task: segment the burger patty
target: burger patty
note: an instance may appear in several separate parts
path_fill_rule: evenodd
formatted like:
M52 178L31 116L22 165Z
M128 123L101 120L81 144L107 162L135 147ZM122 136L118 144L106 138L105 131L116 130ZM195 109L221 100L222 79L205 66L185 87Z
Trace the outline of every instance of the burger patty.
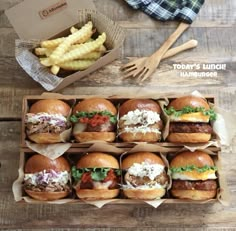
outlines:
M113 132L115 130L115 126L117 126L109 121L106 121L108 122L95 126L93 126L89 124L88 123L85 131L88 132Z
M201 123L185 122L176 122L174 123L170 123L169 132L172 133L206 133L211 134L213 133L213 129L212 128L209 124L205 123Z
M37 185L29 184L26 182L24 184L24 188L27 190L29 190L37 192L57 192L66 191L70 191L70 188L68 184L64 185L63 185L59 183L40 184L36 186Z
M197 181L179 180L173 180L172 185L172 189L181 190L213 190L217 189L217 184L215 180Z
M151 184L156 182L162 185L165 185L168 181L168 177L166 173L164 172L157 176L154 180L150 180L150 178L145 176L146 177L140 177L132 175L131 175L127 172L125 175L125 181L130 183L131 185L135 186L139 186L147 184Z
M62 132L69 128L70 127L66 124L65 124L62 126L50 125L46 122L42 122L44 121L41 122L37 124L29 123L26 124L26 131L27 135L31 135L37 133L57 133L57 134Z

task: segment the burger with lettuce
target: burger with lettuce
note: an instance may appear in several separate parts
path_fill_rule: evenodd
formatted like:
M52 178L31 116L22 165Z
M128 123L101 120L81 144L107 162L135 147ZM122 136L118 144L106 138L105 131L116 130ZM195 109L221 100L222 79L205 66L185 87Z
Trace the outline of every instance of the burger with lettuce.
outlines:
M110 142L114 141L116 137L117 110L115 106L109 100L102 98L89 98L83 100L79 102L75 106L73 110L73 114L71 117L71 121L74 125L73 130L73 134L77 142L83 142L97 140L105 141Z
M213 133L213 130L210 122L216 120L216 114L212 108L209 105L206 99L200 97L189 95L190 96L185 96L172 100L168 106L165 110L166 114L170 117L169 134L167 140L174 143L196 143L207 142L210 140Z
M204 152L200 151L191 152L187 151L178 154L172 159L170 163L170 167L172 179L172 184L171 193L173 197L181 199L204 200L211 199L216 196L217 188L217 178L216 174L217 168L215 165L213 160L210 155Z
M105 153L97 152L92 152L94 153L89 153L83 156L78 160L77 165L72 167L72 175L74 183L74 187L77 195L80 199L90 200L109 199L117 197L119 193L121 172L119 168L119 164L117 159L111 155Z

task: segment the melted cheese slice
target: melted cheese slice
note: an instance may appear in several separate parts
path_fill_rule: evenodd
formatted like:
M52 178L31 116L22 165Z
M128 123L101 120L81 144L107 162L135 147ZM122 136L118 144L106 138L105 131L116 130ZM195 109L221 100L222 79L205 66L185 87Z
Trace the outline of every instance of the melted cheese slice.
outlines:
M203 116L202 112L197 112L193 113L190 113L184 114L180 116L177 117L173 115L170 116L170 121L173 122L179 122L177 121L186 122L209 122L209 120L210 116L204 115Z
M215 179L217 178L214 170L210 170L200 173L196 171L185 172L181 173L173 173L172 175L172 179L187 180L200 180Z

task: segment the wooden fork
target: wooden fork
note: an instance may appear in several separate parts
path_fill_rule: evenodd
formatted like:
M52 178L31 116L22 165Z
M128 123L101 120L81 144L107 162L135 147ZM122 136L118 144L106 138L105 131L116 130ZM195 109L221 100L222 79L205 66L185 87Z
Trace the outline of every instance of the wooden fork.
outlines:
M156 69L158 66L162 58L168 50L182 34L190 25L185 23L181 22L177 28L164 43L160 48L149 57L143 57L128 63L128 64L124 65L122 69L126 72L124 78L133 77L139 78L137 79L141 81L141 82L148 78Z

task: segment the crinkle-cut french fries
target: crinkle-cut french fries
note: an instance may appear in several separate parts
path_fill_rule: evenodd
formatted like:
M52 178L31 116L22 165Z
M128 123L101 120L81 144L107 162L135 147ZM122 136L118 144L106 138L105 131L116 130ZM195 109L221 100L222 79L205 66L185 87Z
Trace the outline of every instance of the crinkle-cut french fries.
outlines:
M102 33L97 39L91 42L85 43L83 45L82 43L80 47L71 51L70 51L62 56L55 64L62 63L70 61L77 59L79 59L85 55L97 49L105 42L106 38L106 34L104 33Z
M95 62L97 61L95 60L77 60L73 61L69 61L64 63L62 63L59 64L57 65L65 70L76 71L81 71L86 69L90 66Z
M34 52L39 58L41 64L45 66L50 68L50 72L55 75L59 74L60 69L71 71L78 71L87 69L90 66L106 52L106 47L103 45L106 39L106 35L104 32L95 39L91 38L92 34L97 30L92 28L92 22L89 22L79 29L72 27L70 29L71 34L66 37L43 41L40 43L41 47L35 48Z
M49 57L51 61L55 64L59 63L60 61L61 56L67 52L71 45L78 41L82 43L86 41L87 41L88 38L91 37L92 33L92 26L93 26L91 21L90 21L86 24L79 30L65 38L65 39L52 53Z

